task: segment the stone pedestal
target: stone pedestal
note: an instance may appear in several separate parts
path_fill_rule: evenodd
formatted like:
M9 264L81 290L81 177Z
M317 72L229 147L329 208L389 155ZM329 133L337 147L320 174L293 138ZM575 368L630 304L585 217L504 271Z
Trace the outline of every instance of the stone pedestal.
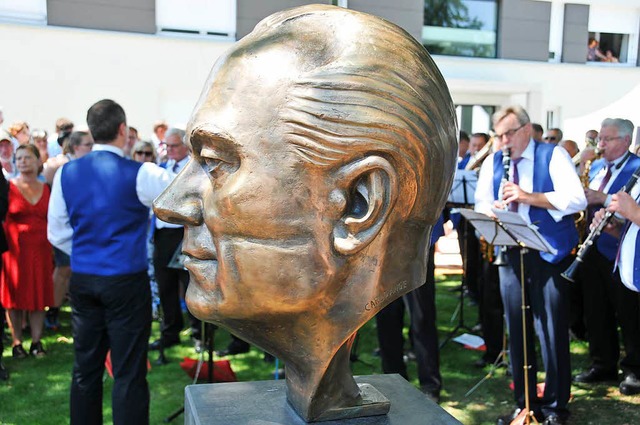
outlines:
M286 385L284 380L266 381L208 384L186 386L185 394L185 425L306 425L305 421L299 417L286 400ZM389 413L385 415L334 421L316 422L320 425L446 425L461 424L457 420L398 375L372 375L354 377L357 383L367 383L372 385L390 400L391 406Z

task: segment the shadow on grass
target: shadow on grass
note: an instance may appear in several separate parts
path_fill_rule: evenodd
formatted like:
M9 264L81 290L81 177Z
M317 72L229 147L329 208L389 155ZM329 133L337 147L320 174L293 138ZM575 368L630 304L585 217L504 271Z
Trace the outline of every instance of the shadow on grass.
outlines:
M48 355L43 359L12 360L10 347L5 348L4 361L11 374L9 382L0 382L0 424L34 424L43 425L68 423L69 389L73 362L69 310L65 307L61 319L64 325L57 333L47 331L44 340ZM497 417L510 411L513 407L512 393L509 388L510 378L504 369L500 369L469 396L464 394L486 375L489 369L478 369L471 364L481 356L479 352L465 349L455 342L448 342L441 351L441 371L443 378L442 407L466 425L483 425L494 424ZM572 413L570 424L596 424L601 425L640 424L640 396L621 396L615 383L592 386L588 385L574 386L572 390L573 398L569 406ZM184 357L199 358L185 334L182 344L166 350L168 364L161 366L153 365L158 353L151 352L149 356L152 366L148 378L151 395L151 423L156 424L183 406L184 388L193 382L178 365ZM439 277L436 287L438 330L441 341L457 325L457 317L453 314L458 304L458 293L449 291L460 284L459 278ZM373 354L378 344L374 319L360 329L357 352L359 360L351 365L355 375L367 375L381 373L380 359ZM275 365L263 362L263 352L253 346L249 353L229 357L232 367L241 381L272 379ZM587 343L574 341L571 345L573 374L580 372L589 364ZM111 423L110 393L113 381L105 377L104 395L104 423ZM465 303L465 324L471 328L477 321L477 308ZM215 349L222 349L230 342L230 336L225 330L215 332ZM415 362L408 362L408 374L413 385L418 386ZM151 341L159 336L158 325L154 321ZM181 424L184 420L181 415L172 423ZM543 381L543 374L539 375L539 382Z

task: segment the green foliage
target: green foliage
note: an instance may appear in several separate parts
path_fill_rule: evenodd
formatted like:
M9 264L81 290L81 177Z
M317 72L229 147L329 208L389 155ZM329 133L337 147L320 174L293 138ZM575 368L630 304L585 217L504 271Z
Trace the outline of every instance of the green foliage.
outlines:
M61 320L64 326L57 332L47 331L44 341L48 354L45 358L17 360L12 359L10 347L5 348L4 362L11 373L9 382L0 382L0 424L50 425L68 423L68 402L73 356L69 312L67 307L62 313ZM455 342L448 342L441 351L441 370L444 385L441 406L466 425L494 424L496 417L512 410L513 402L505 369L499 369L472 394L464 395L489 372L490 368L478 369L471 364L481 356L479 352L465 349ZM640 423L640 396L630 397L621 395L615 385L577 385L572 388L573 399L569 406L572 413L571 423L607 425ZM186 356L198 358L188 341L188 336L184 336L182 345L170 348L166 352L169 363L162 366L153 365L158 354L152 352L149 357L152 365L148 378L151 395L151 424L157 424L182 406L185 386L193 382L181 369L179 363ZM458 303L458 293L449 290L460 283L454 278L440 278L437 284L437 312L439 333L441 340L457 325L457 317L453 317ZM357 349L359 361L353 363L354 375L380 374L380 359L373 354L377 344L375 321L371 321L360 330ZM263 362L263 352L253 346L251 352L231 357L232 367L241 381L273 379L274 365ZM571 349L574 375L588 365L588 348L585 342L572 342ZM111 423L110 394L113 380L106 376L104 390L104 407L105 423ZM227 331L220 330L215 333L215 345L218 349L226 346L230 340ZM465 309L465 321L468 326L475 325L477 308L466 304ZM409 362L408 371L412 383L418 386L415 362ZM158 336L158 326L155 322L152 340ZM183 417L178 417L173 423L183 423ZM26 348L31 343L27 339ZM541 372L539 380L544 379Z

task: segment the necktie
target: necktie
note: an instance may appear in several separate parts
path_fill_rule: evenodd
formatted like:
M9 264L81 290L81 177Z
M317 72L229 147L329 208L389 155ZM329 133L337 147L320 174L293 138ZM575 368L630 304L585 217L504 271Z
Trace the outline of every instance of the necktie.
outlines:
M607 185L612 175L612 171L613 163L611 163L607 162L607 170L598 190L600 192L604 192L604 189Z
M179 170L179 163L177 162L175 162L172 168L173 173L176 173L177 174Z
M519 182L518 163L522 160L522 156L520 158L513 160L513 183L517 185L519 184ZM509 205L509 211L513 212L517 212L518 210L519 203L517 202L511 202Z

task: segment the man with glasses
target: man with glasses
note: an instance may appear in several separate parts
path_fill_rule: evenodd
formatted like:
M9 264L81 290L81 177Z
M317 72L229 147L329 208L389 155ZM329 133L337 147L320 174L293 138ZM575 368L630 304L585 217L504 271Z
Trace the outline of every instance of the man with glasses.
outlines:
M189 275L186 270L170 267L170 263L176 251L182 242L184 231L183 226L165 222L156 218L153 240L154 246L154 268L163 314L160 339L150 344L150 349L157 350L170 347L180 343L180 333L183 328L183 320L180 299L180 283L186 289L189 283ZM174 178L184 168L191 158L189 148L185 142L185 131L177 128L171 128L166 131L164 142L167 150L168 161L161 166L166 168ZM192 336L199 351L201 347L201 330L200 321L188 313L191 324Z
M562 131L558 128L552 128L547 131L547 135L544 138L544 142L548 143L557 144L561 141L563 140L563 135Z
M553 254L529 251L524 254L525 288L530 313L527 317L528 390L532 412L547 425L564 424L569 415L567 404L569 400L571 381L569 350L568 283L560 275L572 261L570 253L579 240L572 215L586 207L586 202L579 179L567 152L554 144L539 143L533 140L531 124L527 112L518 105L497 111L492 118L496 137L504 149L510 149L511 161L508 182L501 184L503 175L502 150L487 158L481 167L475 198L477 211L493 216L492 208L507 209L518 213L525 221L536 224L539 231L557 252ZM521 263L519 249L509 248L507 252L507 265L499 268L500 288L509 336L509 344L516 408L514 412L498 419L498 424L509 424L525 406L524 359L521 287L520 278ZM545 392L542 399L536 398L536 357L532 335L534 328L539 338L546 373Z
M589 251L579 269L579 276L583 284L585 316L591 362L590 368L575 377L575 382L588 383L618 380L618 360L623 371L624 381L630 380L635 382L640 393L640 341L640 311L638 297L621 283L619 274L614 271L614 264L620 241L610 234L602 233L598 239L595 247ZM613 195L620 191L640 164L640 158L629 151L634 127L631 121L618 118L607 118L602 122L602 126L598 139L598 146L602 153L602 158L592 163L589 186L585 191L591 213L588 220L591 221L592 213L603 207L609 207ZM621 360L617 328L619 324L622 330L625 355Z

